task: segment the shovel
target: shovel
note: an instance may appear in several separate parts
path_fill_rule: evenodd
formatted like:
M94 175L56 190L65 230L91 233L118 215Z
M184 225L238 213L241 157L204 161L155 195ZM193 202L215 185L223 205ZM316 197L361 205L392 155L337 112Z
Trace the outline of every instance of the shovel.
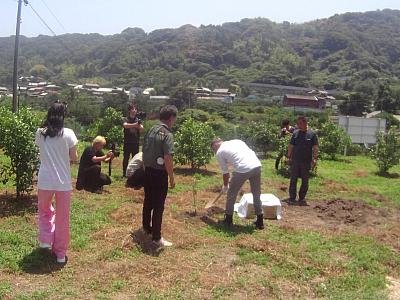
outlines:
M222 190L217 196L216 198L211 200L206 204L205 209L208 209L212 207L219 199L223 193Z

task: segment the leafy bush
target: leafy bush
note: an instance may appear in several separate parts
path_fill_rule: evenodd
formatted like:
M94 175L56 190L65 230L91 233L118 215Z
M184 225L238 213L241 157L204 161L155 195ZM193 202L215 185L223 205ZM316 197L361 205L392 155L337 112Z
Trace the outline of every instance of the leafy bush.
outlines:
M32 190L33 182L33 176L37 169L39 159L38 150L35 144L35 133L41 121L34 112L27 108L21 108L18 115L3 107L0 107L0 147L5 155L9 157L10 163L2 166L2 170L1 175L3 183L5 183L15 176L15 183L17 198L22 194Z
M384 132L379 132L377 135L377 143L372 149L372 155L375 160L379 170L379 173L384 174L392 167L398 164L400 159L400 138L399 133L396 132L394 128L391 128L386 135Z
M216 136L217 136L223 139L230 139L235 138L235 126L231 123L228 122L223 118L219 115L215 113L211 114L205 111L198 109L187 109L179 114L176 122L174 128L174 132L178 131L180 127L184 122L190 118L203 123L206 122L211 126Z
M352 144L352 143L347 146L347 156L353 156L366 154L368 150L365 147L365 146L357 144Z
M177 163L182 165L189 164L194 171L210 162L213 153L210 147L210 142L215 136L211 126L207 123L203 123L190 118L181 125L177 133L175 134L176 148L174 159Z
M331 121L327 121L321 125L319 133L319 147L320 155L322 158L335 160L337 155L343 152L345 147L346 146L351 144L350 138L344 131L344 130Z
M260 151L266 154L268 150L274 149L276 147L278 135L277 127L269 125L269 123L260 121L261 122L251 122L247 125L239 127L238 132L239 138L246 142L247 145L255 150Z
M89 127L86 133L86 140L92 140L95 136L100 135L105 137L107 141L108 145L113 143L120 146L123 142L123 134L122 123L123 117L122 113L113 108L109 107L105 111L103 118L99 119Z

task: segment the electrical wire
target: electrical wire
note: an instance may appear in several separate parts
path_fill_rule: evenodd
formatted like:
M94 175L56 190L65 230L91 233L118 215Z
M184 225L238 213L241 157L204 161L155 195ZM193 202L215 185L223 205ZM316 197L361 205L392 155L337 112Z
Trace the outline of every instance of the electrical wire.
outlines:
M56 16L46 3L45 0L41 0L42 2L46 7L51 14L57 22L64 30L65 32L69 32L68 31L65 27Z
M47 28L54 36L58 36L57 35L52 29L46 22L33 7L30 3L26 1L33 11L36 15Z
M64 43L64 42L55 32L46 22L27 0L24 0L25 4L30 6L33 11L36 15L47 28L60 43L61 44L69 51L72 56L75 55L74 51L72 51L68 45Z

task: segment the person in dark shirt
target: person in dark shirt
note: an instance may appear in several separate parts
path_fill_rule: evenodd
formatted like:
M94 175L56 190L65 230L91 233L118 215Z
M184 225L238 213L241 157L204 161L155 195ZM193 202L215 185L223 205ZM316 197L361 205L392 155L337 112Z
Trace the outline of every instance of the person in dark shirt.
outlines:
M128 108L129 109L129 113L128 117L123 120L124 135L123 158L123 176L126 177L126 171L130 158L136 155L139 151L139 147L140 133L144 130L143 126L140 122L136 115L137 113L137 108L134 104L130 104Z
M283 120L281 126L281 130L279 136L280 140L281 139L288 135L292 135L295 129L295 128L290 125L290 121L288 120ZM278 153L275 163L275 169L278 170L279 166L281 160L284 155L283 153Z
M289 204L296 204L297 179L300 177L302 180L301 186L299 192L299 205L308 205L305 199L308 189L308 182L310 173L310 169L316 167L318 156L318 139L316 133L309 129L308 128L307 119L304 115L297 118L297 123L298 129L292 135L288 149L288 162L291 166L291 173L289 191Z
M143 148L143 162L145 170L144 183L144 191L145 195L144 199L142 220L143 230L146 234L151 235L154 243L159 247L172 246L172 243L164 239L161 234L162 219L163 215L165 201L168 191L168 178L170 187L174 189L175 185L173 167L174 140L171 128L176 120L178 110L172 105L166 105L160 109L160 123L155 125L146 133Z
M111 181L110 177L105 174L101 173L101 161L108 162L112 160L114 156L111 150L106 154L103 153L102 150L106 144L105 138L101 136L97 136L93 141L91 146L87 147L84 151L81 157L76 185L76 189L79 190L85 189L85 190L96 193L101 193L104 185L110 185Z

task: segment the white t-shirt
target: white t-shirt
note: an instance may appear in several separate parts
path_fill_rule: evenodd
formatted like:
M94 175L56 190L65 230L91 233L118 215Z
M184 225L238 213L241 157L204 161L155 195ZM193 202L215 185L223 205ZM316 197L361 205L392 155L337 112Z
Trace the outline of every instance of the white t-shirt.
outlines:
M143 152L138 152L129 162L126 171L126 177L128 177L132 176L135 171L143 167Z
M35 140L36 145L39 147L40 157L40 165L38 177L38 184L37 182L38 189L61 191L68 191L72 190L70 165L69 150L76 145L78 141L74 133L71 129L65 128L64 127L62 136L50 137L45 138L42 134L43 128L39 128L36 133Z
M228 165L233 165L233 172L242 173L246 173L255 168L261 166L261 162L257 157L254 151L249 148L243 141L239 140L231 140L222 142L216 154L217 159L221 168L222 174L229 173Z

